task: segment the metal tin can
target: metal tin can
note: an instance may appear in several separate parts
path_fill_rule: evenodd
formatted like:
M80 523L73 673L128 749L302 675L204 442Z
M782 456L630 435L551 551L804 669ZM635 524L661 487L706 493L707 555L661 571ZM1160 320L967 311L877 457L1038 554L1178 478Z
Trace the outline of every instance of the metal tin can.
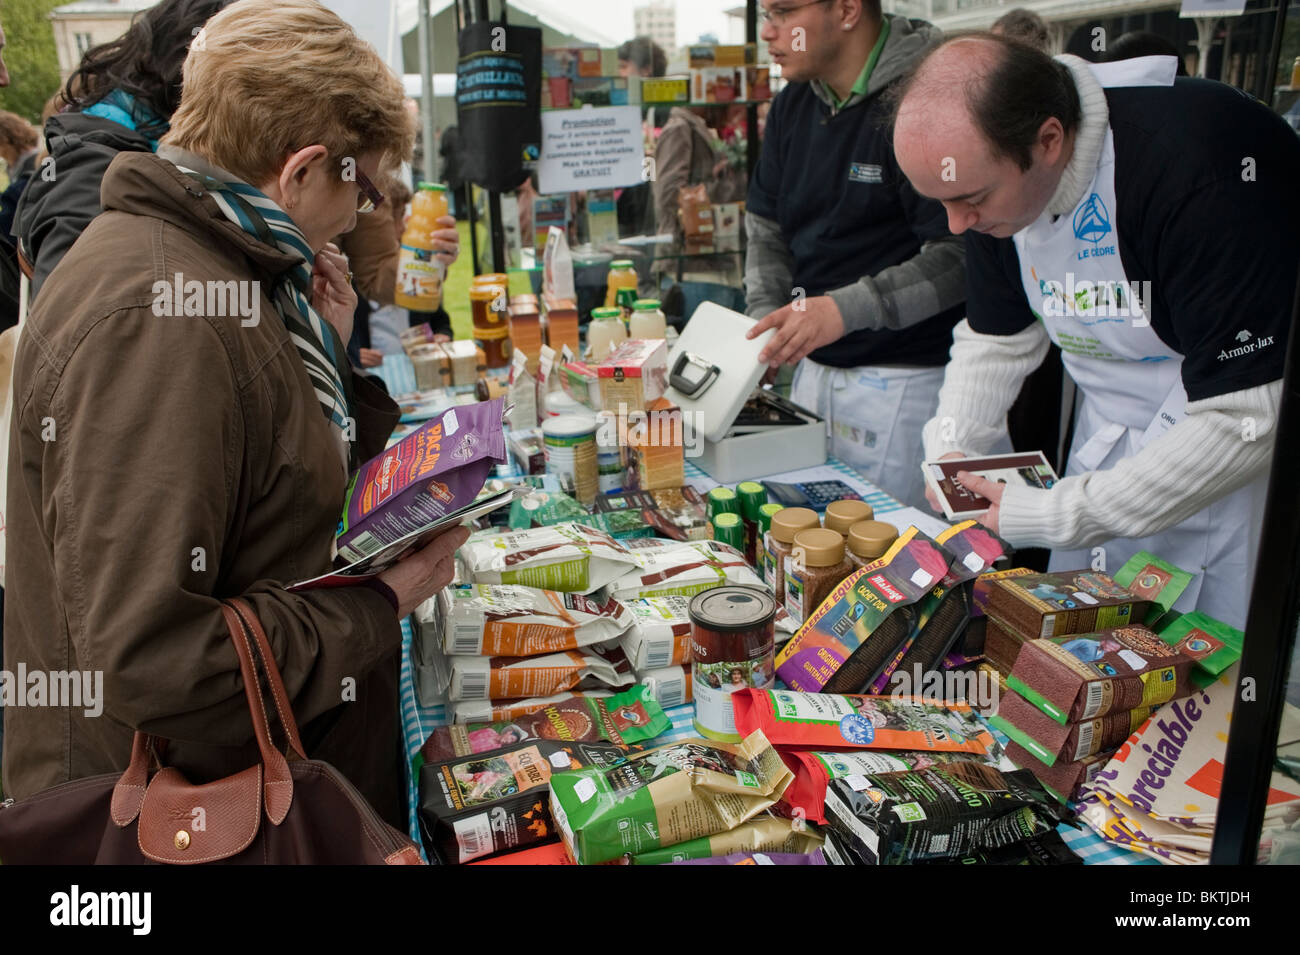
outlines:
M598 470L596 437L597 423L594 415L559 415L548 419L542 426L547 472L557 474L563 482L566 476L572 481L575 491L575 498L585 507L591 508L598 493Z
M745 688L766 689L774 686L774 625L776 606L773 596L763 588L743 585L727 585L698 593L688 607L692 638L692 683L695 700L694 729L705 737L722 741L735 742L741 739L735 724L731 694Z

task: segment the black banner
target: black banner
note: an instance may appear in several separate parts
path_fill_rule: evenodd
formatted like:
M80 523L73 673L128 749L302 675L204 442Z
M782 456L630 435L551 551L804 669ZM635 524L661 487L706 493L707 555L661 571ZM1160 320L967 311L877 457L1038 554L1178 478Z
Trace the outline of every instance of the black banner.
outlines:
M507 25L503 22L482 21L469 25L460 32L456 95L465 179L493 191L515 190L539 156L541 140L540 93L542 35L540 29Z

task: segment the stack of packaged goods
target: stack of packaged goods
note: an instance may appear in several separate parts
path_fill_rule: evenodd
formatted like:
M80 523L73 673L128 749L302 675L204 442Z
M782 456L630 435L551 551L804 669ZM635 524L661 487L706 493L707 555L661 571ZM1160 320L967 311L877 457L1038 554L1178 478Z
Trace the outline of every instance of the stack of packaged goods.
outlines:
M553 772L587 766L612 767L624 764L631 750L669 729L669 720L642 686L601 699L577 698L546 705L506 720L453 725L436 729L422 746L412 765L419 784L419 819L427 851L445 864L465 863L556 842L557 836L547 803L547 786Z
M1071 800L1103 771L1119 745L1169 702L1182 699L1218 676L1239 658L1242 634L1198 612L1176 616L1158 632L1136 622L1085 633L1068 633L1071 619L1045 612L1039 625L1042 629L1063 628L1066 632L1024 641L1007 676L1007 691L992 722L1012 740L1007 753L1016 764L1033 772L1050 792L1062 801ZM1108 623L1107 614L1160 622L1191 576L1147 554L1141 554L1118 574L1133 583L1136 575L1143 599L1154 602L1145 607L1133 603L1125 593L1091 573L1074 575L1091 590L1078 589L1046 598L1042 584L1028 584L1041 598L1077 605L1097 601L1096 618ZM1161 570L1161 580L1150 579L1153 567ZM989 605L996 612L996 597Z
M892 542L882 556L841 578L838 564L822 578L816 565L802 569L785 553L790 547L780 539L796 526L798 508L781 511L774 518L767 548L787 565L784 589L787 609L807 614L798 632L777 657L778 674L790 689L808 692L881 692L893 682L896 672L918 681L923 672L937 671L958 639L968 619L974 577L1003 557L1006 545L972 520L956 525L933 540L911 526ZM813 528L793 533L794 547L828 550L812 535L833 533ZM878 536L861 521L849 530L860 542ZM791 609L796 596L802 596L802 605Z
M572 299L545 293L543 300L545 306L544 329L546 344L557 353L566 345L574 355L580 354L580 340L579 317L576 302Z
M494 530L475 533L458 554L458 575L467 586L447 589L420 609L421 637L412 656L421 700L426 706L446 702L456 721L507 717L565 694L610 692L633 683L632 668L617 642L633 620L624 607L598 591L635 563L622 544L582 524L566 523L503 533Z
M539 366L541 346L544 344L538 296L529 294L511 296L508 307L508 319L509 335L515 351L523 355L528 373L536 378Z
M1172 864L1208 864L1217 813L1228 731L1238 687L1237 668L1233 665L1202 689L1185 698L1168 703L1142 725L1083 790L1081 819L1106 841ZM1300 782L1276 769L1271 776L1260 844L1261 862L1295 861L1298 845L1292 826L1300 808ZM1284 708L1278 746L1300 743L1300 710L1288 703Z
M656 699L664 706L680 705L693 701L690 670L691 656L691 626L688 614L689 597L674 595L633 598L622 602L634 620L620 640L625 655L630 660L638 681L649 686Z
M689 599L700 593L729 585L762 588L758 577L739 551L716 541L666 541L656 540L628 541L629 551L637 559L638 567L608 585L608 594L631 607L647 599L660 601L653 612L659 619L644 615L632 629L656 633L662 642L667 633L690 633ZM674 644L673 657L681 660L658 668L637 669L637 678L653 687L660 702L669 705L696 699L698 688L695 681L693 652L683 653Z
M986 608L985 657L1004 674L1009 674L1023 645L1030 640L1070 635L1128 626L1144 619L1151 602L1122 587L1103 572L1084 570L1002 577L990 583Z

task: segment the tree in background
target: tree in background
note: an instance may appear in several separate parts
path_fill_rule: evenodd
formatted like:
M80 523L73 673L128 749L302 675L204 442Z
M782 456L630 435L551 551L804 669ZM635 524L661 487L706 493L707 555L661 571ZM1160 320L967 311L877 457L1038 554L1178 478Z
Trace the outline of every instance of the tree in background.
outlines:
M11 86L0 90L0 107L22 116L38 126L43 105L60 86L60 76L52 26L48 18L50 11L70 0L4 0L0 5L0 19L6 35L6 44L3 54L11 79Z

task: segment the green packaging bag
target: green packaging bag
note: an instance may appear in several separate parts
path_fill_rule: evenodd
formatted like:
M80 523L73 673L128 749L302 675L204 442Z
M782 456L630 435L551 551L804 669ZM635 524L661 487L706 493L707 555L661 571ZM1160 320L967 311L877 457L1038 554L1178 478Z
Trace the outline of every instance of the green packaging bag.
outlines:
M595 864L711 836L734 829L774 804L793 780L793 775L761 731L757 730L741 742L732 744L693 738L635 754L626 763L606 771L593 766L551 776L551 809L568 854L579 864Z
M1111 577L1114 581L1134 594L1150 601L1151 605L1143 621L1146 626L1153 626L1164 617L1183 593L1195 575L1161 559L1146 551L1138 551Z
M1241 658L1244 633L1199 611L1193 611L1182 615L1157 633L1162 641L1195 661L1195 668L1192 679L1193 684L1199 688L1207 686Z

